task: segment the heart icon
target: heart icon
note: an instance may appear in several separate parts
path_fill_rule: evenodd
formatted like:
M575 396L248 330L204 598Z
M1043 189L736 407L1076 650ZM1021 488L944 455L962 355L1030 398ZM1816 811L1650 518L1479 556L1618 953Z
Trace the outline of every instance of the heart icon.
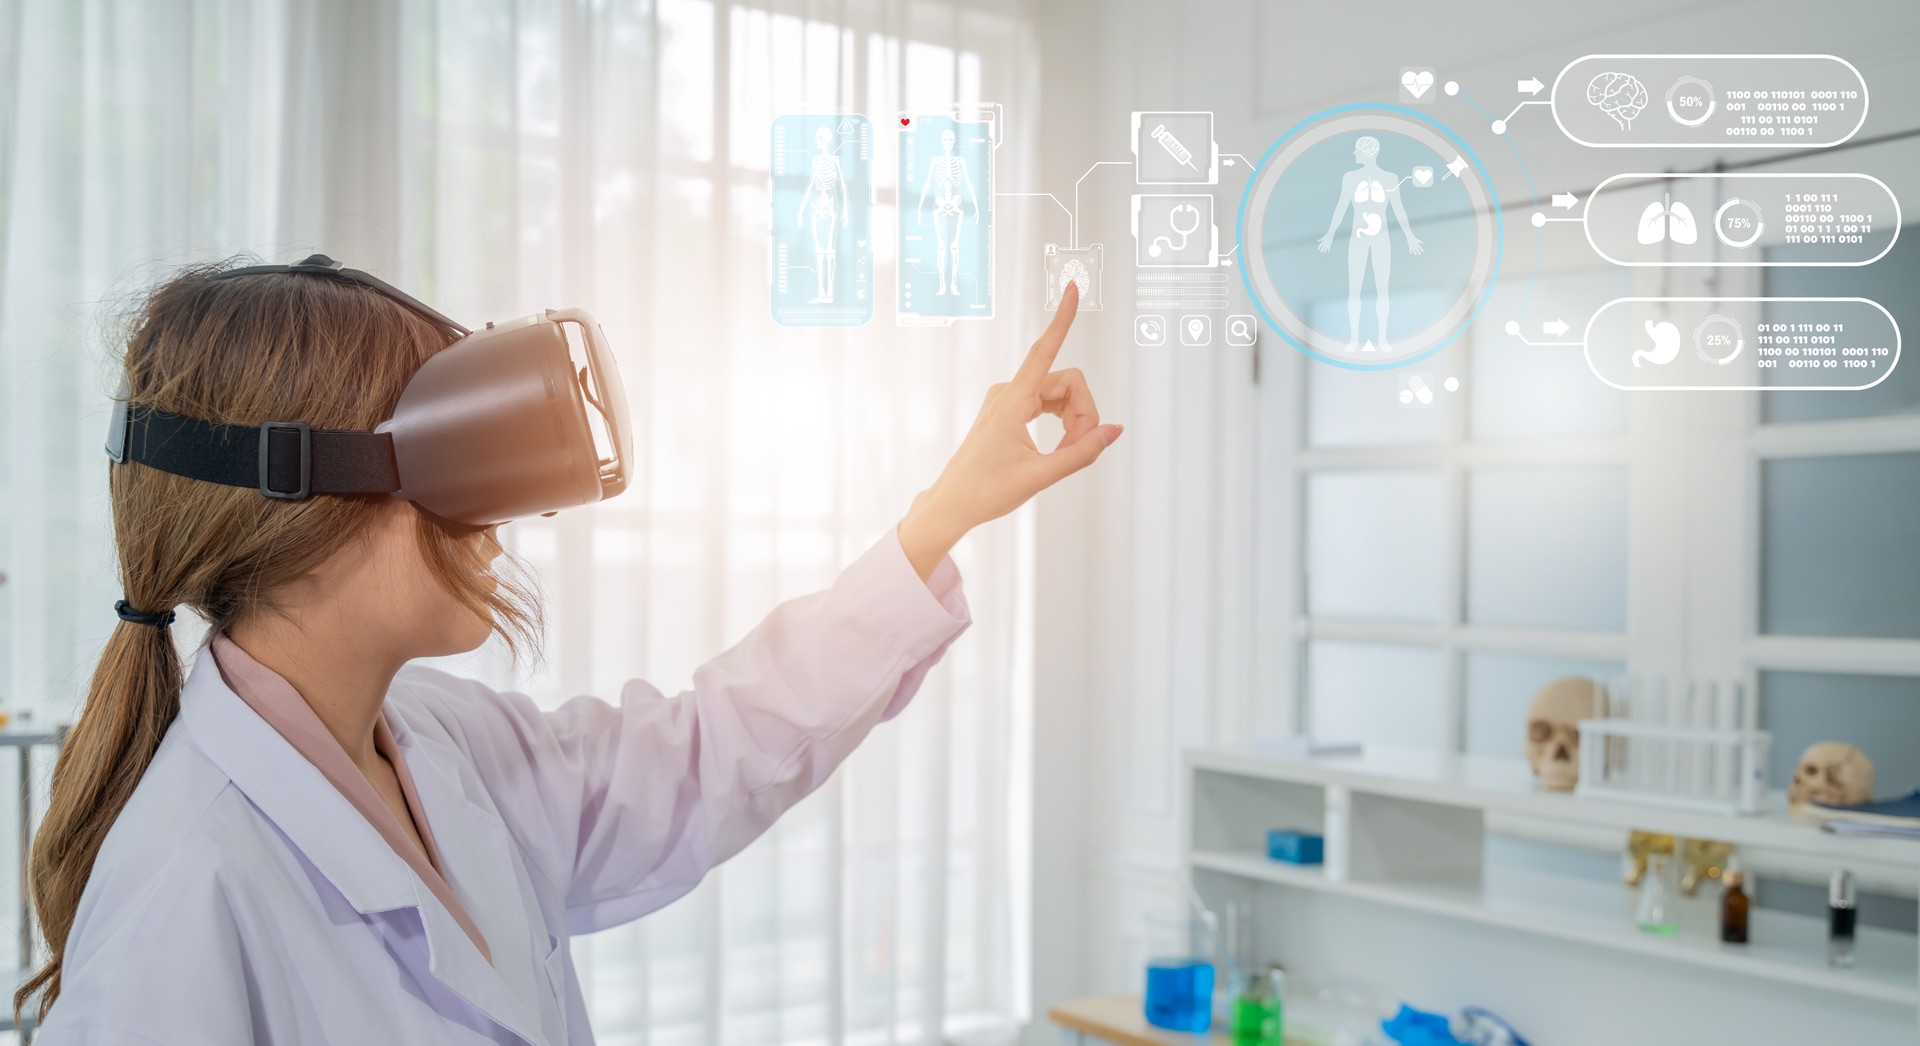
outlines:
M904 116L900 118L900 124L904 127L910 125L910 118Z
M1401 82L1404 88L1416 99L1421 98L1433 86L1434 76L1431 70L1407 70L1401 74Z

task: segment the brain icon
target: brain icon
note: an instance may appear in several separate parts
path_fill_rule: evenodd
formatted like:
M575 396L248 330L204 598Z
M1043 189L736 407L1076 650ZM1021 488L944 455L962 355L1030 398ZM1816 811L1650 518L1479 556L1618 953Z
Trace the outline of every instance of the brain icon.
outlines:
M1632 121L1640 115L1648 103L1648 93L1641 81L1627 73L1604 72L1594 77L1589 83L1586 94L1587 100L1607 114L1623 129L1631 129Z

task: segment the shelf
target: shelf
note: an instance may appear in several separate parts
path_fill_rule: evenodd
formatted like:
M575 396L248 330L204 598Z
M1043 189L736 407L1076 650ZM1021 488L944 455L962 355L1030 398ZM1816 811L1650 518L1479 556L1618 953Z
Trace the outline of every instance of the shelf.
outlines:
M1148 1025L1142 1011L1142 998L1138 995L1118 995L1069 1000L1049 1008L1048 1019L1062 1028L1115 1046L1226 1046L1232 1042L1231 1034L1217 1022L1210 1033L1204 1035L1169 1031ZM1286 1038L1287 1046L1304 1046L1312 1042L1327 1041L1329 1036L1297 1022L1289 1002Z
M26 980L31 972L17 969L0 969L0 986L4 986L6 1004L0 1011L0 1033L19 1031L30 1031L37 1027L37 1021L32 1012L38 1003L37 999L29 1006L20 1023L15 1023L11 1001L14 993Z
M1505 869L1488 871L1497 885L1491 889L1475 879L1430 876L1381 881L1333 880L1318 866L1294 866L1251 852L1196 850L1189 856L1193 867L1244 879L1332 894L1546 937L1910 1007L1920 1007L1920 943L1914 935L1863 928L1857 940L1855 968L1836 971L1825 966L1826 934L1822 920L1755 908L1752 917L1752 944L1725 945L1701 929L1665 937L1640 932L1629 923L1633 892L1627 888Z
M1815 855L1839 863L1867 860L1920 867L1920 840L1839 836L1789 817L1783 795L1771 796L1767 812L1752 816L1729 816L1586 798L1539 788L1526 762L1375 745L1356 755L1293 757L1266 756L1247 748L1195 749L1185 753L1189 768L1270 781L1345 788L1355 792L1456 807L1523 814L1598 827L1651 831Z
M0 748L19 748L58 743L64 740L69 727L63 724L50 728L33 727L16 724L5 728L0 728Z

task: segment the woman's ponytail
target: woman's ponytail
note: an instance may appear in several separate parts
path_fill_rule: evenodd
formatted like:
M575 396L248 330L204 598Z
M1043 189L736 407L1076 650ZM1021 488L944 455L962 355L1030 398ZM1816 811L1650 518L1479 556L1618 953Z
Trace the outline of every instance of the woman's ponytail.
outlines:
M50 802L30 848L30 894L51 952L47 962L20 986L14 998L15 1020L35 993L41 994L40 1017L58 994L64 947L82 894L103 841L140 780L178 710L183 672L167 622L140 623L122 616L98 661L80 717L69 733L52 776Z

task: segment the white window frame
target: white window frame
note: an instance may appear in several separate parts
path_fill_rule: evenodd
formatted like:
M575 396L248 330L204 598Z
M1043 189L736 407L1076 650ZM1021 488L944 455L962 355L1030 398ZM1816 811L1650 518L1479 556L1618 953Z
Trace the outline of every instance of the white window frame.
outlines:
M1279 461L1260 470L1261 516L1274 521L1255 558L1263 581L1255 614L1264 636L1285 635L1286 643L1263 643L1256 671L1265 692L1282 695L1279 716L1255 727L1261 735L1300 733L1308 724L1305 694L1305 647L1317 640L1414 646L1439 652L1443 659L1446 736L1443 749L1458 752L1464 742L1467 657L1487 653L1628 663L1630 631L1478 625L1467 620L1466 589L1469 552L1469 475L1475 469L1617 467L1633 471L1633 449L1631 437L1530 440L1475 440L1471 433L1470 385L1464 387L1446 412L1447 428L1439 440L1423 444L1367 447L1317 448L1309 446L1309 360L1289 347L1262 343L1263 369L1279 375L1262 379L1258 393L1262 447L1277 448ZM1316 618L1307 611L1305 581L1307 485L1315 474L1381 470L1438 471L1443 480L1442 542L1446 558L1441 619L1435 623L1372 618ZM1473 339L1488 337L1484 330L1475 330ZM1633 619L1631 583L1628 619Z

